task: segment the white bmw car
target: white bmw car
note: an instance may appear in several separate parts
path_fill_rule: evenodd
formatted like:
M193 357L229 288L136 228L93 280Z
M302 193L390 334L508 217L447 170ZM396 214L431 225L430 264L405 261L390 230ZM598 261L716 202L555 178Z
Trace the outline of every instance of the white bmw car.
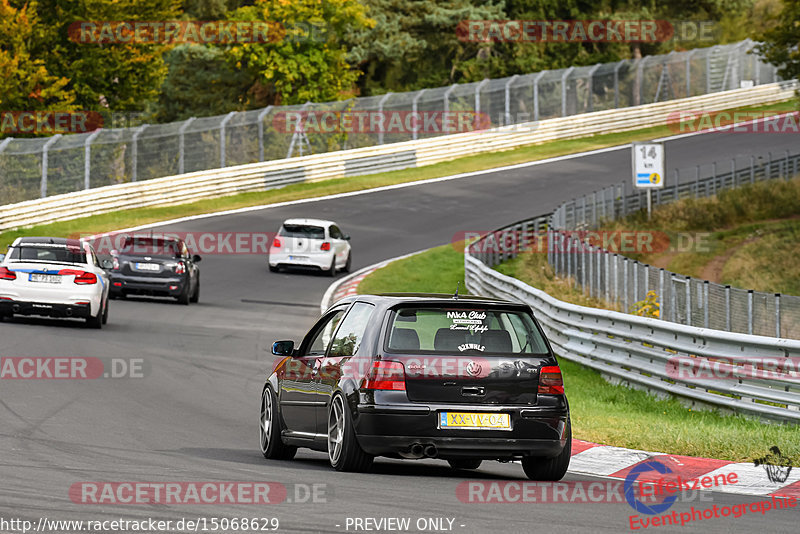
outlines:
M287 219L282 225L270 246L268 262L270 271L275 272L282 268L292 267L313 269L322 271L334 277L339 270L347 272L350 270L352 259L350 237L342 232L337 224L332 221L313 219Z
M108 308L109 279L90 244L81 240L41 237L23 237L15 240L0 263L0 320L15 315L28 315L84 318L88 326L99 329L108 321Z

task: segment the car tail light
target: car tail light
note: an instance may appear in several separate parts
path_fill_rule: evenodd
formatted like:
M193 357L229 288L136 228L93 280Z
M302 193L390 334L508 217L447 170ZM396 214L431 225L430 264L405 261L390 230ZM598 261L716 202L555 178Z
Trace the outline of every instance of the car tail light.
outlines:
M97 277L94 273L79 271L75 273L74 283L80 285L91 285L97 283Z
M176 264L175 269L175 273L178 274L184 274L185 272L185 266L183 262L180 262Z
M362 389L385 390L405 391L406 387L405 382L405 370L402 363L393 361L376 361L373 365L368 374L362 381Z
M323 251L330 251L331 249L331 243L329 242L323 242L321 245L320 249Z
M538 391L539 394L564 394L564 389L562 376L560 368L557 366L545 366L541 368L539 380Z
M282 243L281 240L276 237L277 238L274 238L272 245L272 247L276 248L280 248L282 247Z
M16 276L15 272L8 269L4 267L0 267L0 279L7 280L15 280Z
M81 305L86 306L90 305L90 302L88 301L79 301L74 303L76 304L74 305Z

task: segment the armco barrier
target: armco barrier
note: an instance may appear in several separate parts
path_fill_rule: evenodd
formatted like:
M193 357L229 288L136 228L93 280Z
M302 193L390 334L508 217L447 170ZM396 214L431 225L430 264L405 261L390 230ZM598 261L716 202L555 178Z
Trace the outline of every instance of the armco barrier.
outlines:
M515 233L519 231L519 223L504 228L472 244L465 255L465 281L470 292L530 304L558 355L596 370L611 380L659 394L676 395L694 403L775 420L800 423L800 373L776 378L701 379L681 380L669 367L677 359L713 365L719 360L743 363L753 358L768 358L774 361L800 362L800 341L724 332L565 303L514 278L502 274L489 267L505 260L504 254L482 252L496 247L480 247L483 239L502 239L503 232ZM545 231L548 215L521 223Z
M666 124L671 113L684 110L701 111L714 111L759 104L768 104L786 100L794 95L795 84L791 81L771 84L640 106L596 112L496 128L487 131L457 134L385 145L278 160L103 187L18 203L0 207L0 231L138 207L177 204L249 191L260 191L294 183L309 182L433 164L467 155L505 150L557 139L567 139Z

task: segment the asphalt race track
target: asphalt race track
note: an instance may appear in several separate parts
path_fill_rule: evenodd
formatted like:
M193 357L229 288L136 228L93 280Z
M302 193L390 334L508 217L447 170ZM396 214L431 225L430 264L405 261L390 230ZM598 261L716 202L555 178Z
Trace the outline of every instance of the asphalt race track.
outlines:
M183 307L170 300L134 299L112 301L109 323L103 331L87 330L79 322L19 318L0 324L3 357L83 356L143 360L144 378L84 380L3 380L0 389L0 518L32 520L85 520L213 518L279 518L278 532L365 532L376 524L364 523L356 530L354 518L411 518L409 532L418 532L417 519L446 518L442 527L421 525L426 532L628 532L632 508L626 503L463 503L455 492L463 481L525 480L519 464L486 463L476 472L455 472L442 461L376 460L372 474L339 474L328 467L326 455L302 450L293 462L263 460L258 445L259 397L264 378L275 358L269 353L273 339L299 339L319 314L319 302L331 278L310 274L270 273L262 255L210 255L203 258L200 304ZM355 269L391 257L449 242L458 231L489 231L504 224L551 210L561 201L621 180L630 180L630 151L623 149L472 177L190 221L159 230L206 232L274 232L284 218L308 216L334 219L352 236ZM268 505L194 504L75 504L68 495L72 484L91 481L136 482L266 481L286 484L289 502ZM673 140L666 143L669 170L737 156L780 154L796 146L796 138L788 135L715 133ZM799 515L797 509L700 521L683 527L652 527L647 532L797 532ZM701 501L676 503L670 512L754 502L764 498L715 493ZM603 481L569 473L566 481ZM305 498L316 483L317 499ZM19 532L2 523L0 532Z

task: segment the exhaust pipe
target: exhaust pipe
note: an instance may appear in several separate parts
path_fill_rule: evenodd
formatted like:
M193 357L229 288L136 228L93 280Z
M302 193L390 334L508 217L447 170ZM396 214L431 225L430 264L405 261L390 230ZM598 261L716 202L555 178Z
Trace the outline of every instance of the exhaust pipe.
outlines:
M437 456L438 452L436 446L432 444L429 444L424 447L424 451L423 451L425 456L430 458L434 458Z
M421 458L423 456L424 452L424 448L422 444L420 443L416 443L411 446L410 451L413 456L417 458Z

